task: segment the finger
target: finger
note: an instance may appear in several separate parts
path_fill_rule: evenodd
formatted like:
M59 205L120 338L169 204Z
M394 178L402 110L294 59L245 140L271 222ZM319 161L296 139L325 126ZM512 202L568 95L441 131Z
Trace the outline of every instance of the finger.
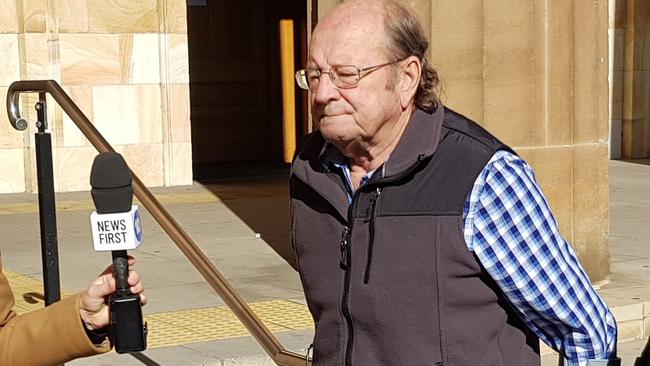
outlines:
M84 323L86 328L90 330L104 328L109 322L109 308L103 303L99 304L99 306L91 306L89 307L82 303L80 309L80 315Z
M91 283L87 290L88 296L93 299L102 299L115 291L115 281L110 275L106 274L100 276Z
M135 294L138 294L143 292L144 290L143 284L139 283L135 285L130 287L130 291Z
M136 285L139 281L139 274L135 271L130 271L129 275L128 280L129 285Z
M144 294L140 294L140 302L142 306L143 304L143 306L147 304L148 303L148 299Z

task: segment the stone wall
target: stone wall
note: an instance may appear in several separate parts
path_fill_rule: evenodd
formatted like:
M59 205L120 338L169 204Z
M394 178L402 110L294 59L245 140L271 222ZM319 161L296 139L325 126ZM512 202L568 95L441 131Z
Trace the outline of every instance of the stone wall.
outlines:
M114 148L123 155L136 174L149 186L192 184L189 108L189 86L185 0L100 1L90 0L0 0L0 65L0 91L3 101L9 84L18 79L53 79L59 82ZM48 99L49 122L54 148L55 189L60 192L89 189L88 178L95 150L53 100ZM0 113L0 169L17 173L0 177L0 193L36 190L33 134L35 117L33 108L38 96L29 94L22 98L22 114L30 118L30 132L19 132L10 127L5 112Z
M535 169L539 181L556 216L563 234L573 245L593 280L602 279L609 272L608 233L608 84L607 3L581 1L515 2L486 0L463 2L464 7L442 1L433 1L432 58L443 78L447 104L475 119L523 156Z
M19 192L24 191L25 183L24 142L25 137L10 126L4 107L4 102L6 95L7 87L11 82L20 78L20 64L18 35L19 31L16 4L16 0L1 0L0 5L0 47L1 51L0 56L0 103L3 107L0 111L0 172L12 172L12 174L1 174L0 179L0 192Z

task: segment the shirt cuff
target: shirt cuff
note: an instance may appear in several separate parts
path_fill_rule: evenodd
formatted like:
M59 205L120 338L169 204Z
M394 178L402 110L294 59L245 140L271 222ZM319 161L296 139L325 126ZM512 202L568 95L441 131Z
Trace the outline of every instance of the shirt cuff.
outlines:
M101 345L103 344L107 337L107 333L106 328L99 329L93 330L88 330L84 325L84 328L89 339L94 345Z

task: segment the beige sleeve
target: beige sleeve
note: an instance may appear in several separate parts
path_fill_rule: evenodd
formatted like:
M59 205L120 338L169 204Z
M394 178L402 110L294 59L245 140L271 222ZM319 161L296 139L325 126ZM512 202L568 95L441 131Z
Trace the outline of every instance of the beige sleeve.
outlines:
M0 262L0 365L24 366L45 365L56 365L76 358L88 356L109 351L111 346L107 340L100 346L93 345L86 334L79 315L79 294L69 297L47 307L22 315L18 315L13 311L14 299L6 277L2 272L2 266Z

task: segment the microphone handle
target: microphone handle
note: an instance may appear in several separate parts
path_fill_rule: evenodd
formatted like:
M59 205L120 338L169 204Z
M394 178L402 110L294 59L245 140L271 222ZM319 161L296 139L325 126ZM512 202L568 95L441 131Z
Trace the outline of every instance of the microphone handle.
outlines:
M130 287L128 283L129 272L128 257L126 250L121 250L117 251L112 251L114 274L116 282L116 293L118 296L122 295L126 295L130 294Z
M116 291L115 295L110 297L109 304L111 311L111 336L117 353L126 353L139 352L146 349L146 340L148 331L147 324L143 322L143 316L140 301L140 296L131 293L128 278L129 271L127 250L120 250L118 251L112 251L114 274L116 281Z

